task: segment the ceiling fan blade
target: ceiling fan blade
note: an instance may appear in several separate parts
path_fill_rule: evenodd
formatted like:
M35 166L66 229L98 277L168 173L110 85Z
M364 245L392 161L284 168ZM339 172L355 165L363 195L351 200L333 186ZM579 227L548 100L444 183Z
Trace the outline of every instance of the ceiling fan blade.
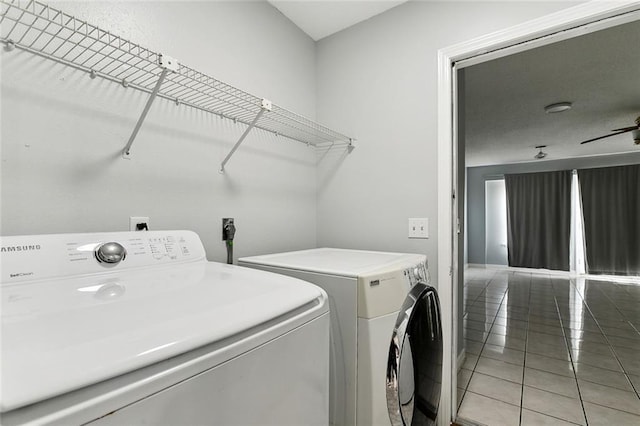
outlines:
M613 132L620 131L629 131L634 130L640 128L640 126L636 125L637 126L633 126L617 129L610 130Z
M627 129L619 131L618 132L603 136L587 140L580 143L580 144L584 144L587 143L606 138L629 132L637 129L637 127L631 127Z

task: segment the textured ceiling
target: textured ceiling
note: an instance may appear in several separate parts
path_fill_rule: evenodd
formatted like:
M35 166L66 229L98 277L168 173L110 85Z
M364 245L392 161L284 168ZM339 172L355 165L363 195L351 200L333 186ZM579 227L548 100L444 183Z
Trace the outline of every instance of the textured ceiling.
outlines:
M631 132L583 145L581 141L607 134L610 130L634 125L634 121L640 114L640 20L618 26L469 67L465 69L465 102L466 160L468 166L474 166L534 161L537 145L548 145L544 150L548 155L545 160L628 152L640 152L640 145L634 145ZM554 114L545 114L543 106L560 101L574 102L571 111Z

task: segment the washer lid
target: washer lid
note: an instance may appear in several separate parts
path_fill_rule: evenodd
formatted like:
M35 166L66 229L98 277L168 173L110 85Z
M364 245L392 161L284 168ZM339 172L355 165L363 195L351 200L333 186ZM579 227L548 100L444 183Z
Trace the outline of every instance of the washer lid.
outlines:
M240 258L239 263L245 264L269 266L350 277L357 277L394 264L401 264L407 267L426 261L426 255L355 250L327 248L314 249Z
M289 277L224 264L201 262L198 263L49 280L26 281L2 287L1 412L7 411L98 382L238 334L305 305L316 307L314 317L328 310L325 293L314 285Z

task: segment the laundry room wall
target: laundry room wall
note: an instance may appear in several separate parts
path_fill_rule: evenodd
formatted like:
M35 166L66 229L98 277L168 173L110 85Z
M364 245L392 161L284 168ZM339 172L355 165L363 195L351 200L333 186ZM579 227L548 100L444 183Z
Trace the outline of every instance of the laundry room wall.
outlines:
M235 217L237 227L235 257L316 246L316 153L305 145L258 130L252 132L226 166L226 175L218 172L220 163L245 129L243 125L161 99L157 99L132 147L130 160L120 156L149 95L99 78L92 80L87 74L17 49L11 53L2 49L1 235L128 230L129 216L149 216L152 229L192 229L202 236L210 260L226 259L221 234L221 217ZM315 118L315 42L266 2L163 2L52 2L55 7L122 37L171 56L193 68L308 117Z
M321 40L318 44L317 116L319 121L357 137L357 148L350 154L334 152L321 159L318 172L318 245L340 247L423 253L428 254L432 276L437 276L437 55L439 49L536 18L578 4L574 2L455 2L410 1L358 25ZM407 239L408 217L428 217L430 239L423 240Z

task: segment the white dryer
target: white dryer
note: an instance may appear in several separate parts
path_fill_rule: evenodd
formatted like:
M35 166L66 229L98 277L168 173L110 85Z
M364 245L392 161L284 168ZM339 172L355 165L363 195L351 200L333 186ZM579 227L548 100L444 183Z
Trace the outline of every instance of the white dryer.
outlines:
M198 235L188 231L136 232L1 237L2 330L0 407L2 424L138 424L297 425L328 424L329 317L326 293L316 286L296 279L235 266L206 261L204 249Z
M295 277L318 285L328 293L331 313L330 423L337 426L408 425L432 425L437 414L440 395L442 362L442 339L438 298L435 289L430 287L426 255L323 248L316 249L241 258L238 263L245 266Z

